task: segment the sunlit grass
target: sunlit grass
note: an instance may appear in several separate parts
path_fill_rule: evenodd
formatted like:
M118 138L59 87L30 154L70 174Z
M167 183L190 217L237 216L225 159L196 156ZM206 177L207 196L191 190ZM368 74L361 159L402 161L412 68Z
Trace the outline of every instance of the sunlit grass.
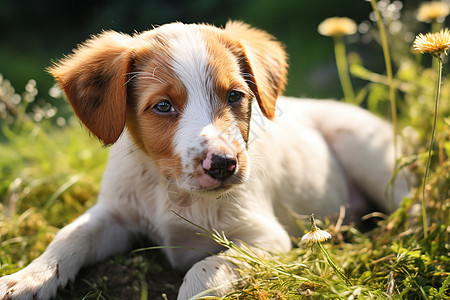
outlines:
M53 124L51 119L42 119L38 122L32 119L35 112L28 113L27 108L35 99L27 100L35 93L26 91L20 96L10 89L8 81L0 80L2 103L9 103L9 109L3 106L0 136L0 170L2 175L0 179L0 275L8 274L23 267L43 252L59 228L66 224L82 213L95 202L102 172L106 162L107 151L101 148L99 142L89 137L86 131L76 123L69 126L59 127ZM21 99L20 103L14 103L15 99Z

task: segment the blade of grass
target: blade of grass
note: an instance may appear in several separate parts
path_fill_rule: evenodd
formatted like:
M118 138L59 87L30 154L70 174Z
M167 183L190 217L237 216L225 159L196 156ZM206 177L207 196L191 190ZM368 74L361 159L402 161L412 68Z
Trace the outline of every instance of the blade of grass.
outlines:
M450 275L447 275L447 277L444 281L441 287L438 292L437 299L445 299L446 295L445 296L445 291L446 291L450 284Z
M46 203L43 208L44 211L48 210L54 203L58 197L68 189L74 184L82 178L83 174L84 173L80 173L73 176L65 183L56 191L52 195Z
M131 253L136 253L145 251L149 250L153 250L172 249L185 249L190 250L197 251L210 255L215 255L215 253L213 253L200 249L191 247L183 246L154 246L150 247L140 248L132 251Z
M381 43L384 56L389 88L389 93L391 108L391 114L393 126L393 132L394 154L394 167L393 171L395 172L398 163L397 161L398 145L397 138L398 132L397 109L395 93L395 89L393 75L391 59L390 55L389 48L388 40L385 27L383 21L382 16L378 8L376 0L371 0L370 2L374 12L375 12L378 26L379 30ZM395 201L395 189L391 187L391 194L390 201L393 202Z
M140 280L141 289L140 300L147 300L148 298L148 287L147 283L145 279L145 275L141 273Z

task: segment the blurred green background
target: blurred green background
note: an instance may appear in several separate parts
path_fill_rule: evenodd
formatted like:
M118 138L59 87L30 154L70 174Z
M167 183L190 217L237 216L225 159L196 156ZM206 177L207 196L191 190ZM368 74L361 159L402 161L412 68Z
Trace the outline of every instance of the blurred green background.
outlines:
M323 19L333 16L348 16L358 23L369 18L371 10L369 2L361 0L328 0L316 1L294 0L249 0L245 1L233 0L134 0L66 1L56 0L26 1L1 0L0 5L0 72L20 91L31 78L36 80L40 93L46 93L53 83L53 79L45 72L45 68L68 53L77 45L92 35L108 29L129 33L150 29L155 25L176 21L187 22L208 22L222 27L229 19L241 20L270 32L286 45L290 58L290 68L288 85L286 94L294 96L342 98L335 65L332 39L317 34L317 26ZM359 55L375 58L367 60L373 65L367 66L375 70L385 70L380 48L368 45L361 47L360 43L357 47ZM349 46L349 51L354 50Z

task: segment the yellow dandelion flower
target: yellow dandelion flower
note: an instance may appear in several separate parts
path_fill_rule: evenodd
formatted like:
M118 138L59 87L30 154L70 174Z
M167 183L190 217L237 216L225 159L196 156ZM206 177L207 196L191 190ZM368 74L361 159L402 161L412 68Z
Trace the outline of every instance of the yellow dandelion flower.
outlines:
M344 17L332 17L326 19L319 24L318 29L319 33L325 36L337 36L350 35L356 33L357 29L356 23L351 19Z
M322 230L316 226L314 216L314 214L312 214L310 219L311 221L311 230L301 238L300 244L308 246L314 245L312 244L325 241L332 238L331 234L326 231Z
M438 56L442 54L447 52L450 48L450 30L447 28L435 33L419 34L416 38L413 44L413 48L418 51L422 53L429 53L435 56Z
M417 20L423 22L427 22L429 23L433 21L438 19L447 17L450 13L450 7L447 3L438 1L433 1L429 2L426 2L421 5L418 10L417 16Z

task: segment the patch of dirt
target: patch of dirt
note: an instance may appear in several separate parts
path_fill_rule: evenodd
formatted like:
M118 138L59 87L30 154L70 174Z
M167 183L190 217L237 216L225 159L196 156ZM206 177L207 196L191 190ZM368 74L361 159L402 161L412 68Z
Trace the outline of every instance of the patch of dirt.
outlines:
M179 288L181 284L183 275L172 269L163 255L158 252L153 251L146 254L136 254L118 255L96 264L82 269L77 276L74 282L70 282L65 288L59 290L56 299L60 300L99 299L109 299L113 300L118 299L124 299L128 300L141 299L141 293L147 293L148 300L165 299L162 294L166 295L168 300L176 299Z

